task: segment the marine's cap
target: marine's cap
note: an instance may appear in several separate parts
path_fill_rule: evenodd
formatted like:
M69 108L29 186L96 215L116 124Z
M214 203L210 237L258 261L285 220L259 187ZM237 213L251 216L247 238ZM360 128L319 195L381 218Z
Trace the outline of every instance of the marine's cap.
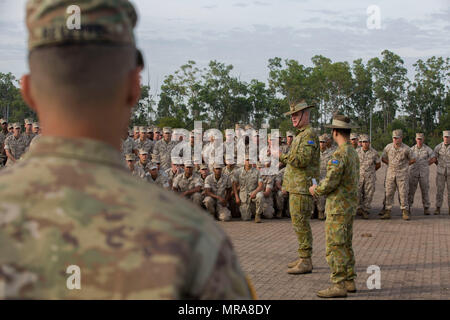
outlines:
M26 125L32 125L33 123L30 119L26 118L28 119L24 119L25 126Z
M40 126L38 122L34 122L33 124L33 128L40 128Z
M286 133L286 137L293 137L294 135L292 131L287 131Z
M337 114L333 116L333 117L331 125L327 125L324 127L335 129L350 129L357 128L357 126L352 124L349 118L345 116L340 114Z
M314 105L308 103L303 99L299 101L295 101L291 103L290 104L290 111L289 111L283 114L286 116L289 116L297 112L310 108L314 107Z
M154 129L154 133L161 133L161 129L159 127L155 127Z
M144 126L140 126L142 127L139 127L139 132L142 133L147 133L147 131L145 127Z
M164 127L163 129L163 133L165 134L168 133L172 133L172 128L168 127Z
M363 142L370 142L369 136L366 134L361 134L360 137L360 141Z
M450 137L450 131L443 131L443 137Z
M14 128L14 124L10 123L8 126L8 129Z
M152 170L158 169L158 168L157 164L152 162L149 166L149 169Z
M146 155L147 154L148 156L148 152L144 149L140 149L139 152L140 155Z
M214 163L213 168L214 169L222 169L223 167L223 165L219 163Z
M153 126L149 126L148 128L147 126L147 133L153 133Z
M327 142L328 140L328 136L327 138L326 134L322 134L324 135L319 136L319 142Z
M192 161L191 160L187 160L184 162L184 166L187 167L194 167L194 165Z
M203 170L207 170L208 168L208 166L204 164L200 165L200 168L198 169Z
M117 45L128 45L135 46L135 40L133 30L137 22L137 14L132 4L127 0L85 0L81 1L73 0L28 0L26 10L26 22L29 33L28 44L29 52L38 47L70 44L105 43ZM79 30L74 24L74 29L69 29L68 25L77 20L70 17L79 14L81 21Z
M152 158L152 162L159 164L160 164L160 159L159 155L154 155L153 153Z
M357 133L351 133L350 136L350 140L359 139L359 137Z
M401 129L396 129L398 130L394 130L392 136L393 134L393 138L401 138L403 137L403 133Z
M420 139L424 140L424 133L416 133L416 139Z
M133 129L134 132L138 132L139 131L139 127L138 126L134 126Z
M126 161L134 161L135 159L135 155L133 154L127 154L126 157Z
M14 123L13 126L14 129L21 128L21 125L18 123Z
M325 136L327 140L332 140L332 138L330 134L326 133L322 134Z
M228 164L235 164L235 162L234 158L225 158L225 163Z
M0 119L0 124L3 124L8 122L4 119Z

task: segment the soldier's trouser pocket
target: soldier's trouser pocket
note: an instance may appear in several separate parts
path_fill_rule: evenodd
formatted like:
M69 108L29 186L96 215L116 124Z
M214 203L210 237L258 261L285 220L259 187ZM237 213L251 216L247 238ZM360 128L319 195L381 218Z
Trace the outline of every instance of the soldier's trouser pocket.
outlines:
M298 251L300 258L310 258L312 254L312 241L313 243L312 233L309 221L313 207L313 197L306 195L297 194L289 193L289 206L291 218L294 230L297 236L299 245Z
M331 274L330 278L333 283L337 283L344 280L351 280L357 277L354 268L355 262L354 253L352 247L353 225L353 215L327 215L325 224L326 242L326 258L331 270Z

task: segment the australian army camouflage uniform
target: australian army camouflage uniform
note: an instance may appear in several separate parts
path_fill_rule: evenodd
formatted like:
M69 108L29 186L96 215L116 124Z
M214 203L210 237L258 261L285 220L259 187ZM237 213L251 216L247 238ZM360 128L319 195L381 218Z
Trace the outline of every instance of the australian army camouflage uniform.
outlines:
M320 158L319 141L317 135L309 124L299 129L292 143L289 153L280 155L280 161L287 166L283 178L283 187L289 194L289 202L291 218L294 230L297 236L299 246L298 251L299 259L288 264L289 269L287 273L297 274L308 273L312 271L312 264L311 260L312 250L312 233L309 221L313 208L313 200L308 188L312 186L312 178L319 180L320 166ZM284 114L288 116L301 111L311 108L312 106L303 100L290 105L290 111Z
M326 258L331 270L331 281L334 285L332 288L318 292L319 297L346 296L345 281L352 283L356 277L355 268L355 260L352 247L353 221L357 209L358 199L359 161L357 152L350 142L347 141L341 144L333 154L327 165L327 173L325 179L321 181L315 190L315 196L326 195L326 211L327 213L325 227L326 241ZM338 115L333 118L332 125L327 127L339 129L350 129L353 127L348 118Z
M428 146L424 144L419 148L416 143L411 149L413 157L417 161L413 164L412 164L409 170L409 208L412 208L416 191L418 184L420 185L423 206L424 210L424 214L428 215L431 204L430 205L429 190L429 170L430 160L434 159L435 157L434 151ZM420 139L424 141L424 133L416 133L416 139Z
M251 291L227 236L214 221L195 206L175 195L133 177L124 167L120 151L120 138L117 139L117 149L110 144L87 138L42 136L24 157L19 165L0 171L0 236L2 249L0 253L0 269L1 299L240 299L251 298ZM31 0L27 2L26 22L30 33L29 51L40 50L41 45L58 46L62 44L111 43L111 51L120 44L135 48L133 32L137 17L134 7L126 0L45 1ZM78 4L82 13L82 28L68 33L66 26L68 4ZM81 290L67 290L69 265L76 265L81 273ZM104 32L88 33L91 24ZM42 30L67 30L60 33L49 33Z
M359 191L359 209L366 220L368 217L369 211L371 208L371 203L374 195L376 183L376 173L377 167L381 166L381 161L380 157L378 153L375 149L370 146L368 150L366 150L362 147L356 149L359 157L360 167L360 174L358 191ZM361 137L361 142L369 142L369 136L364 133Z
M383 152L382 159L388 163L388 167L386 175L385 189L386 195L386 207L385 214L380 218L389 220L396 190L399 192L400 202L403 218L405 220L410 220L408 200L409 192L409 179L408 170L410 163L414 158L413 154L408 146L403 143L397 148L394 143L390 143L385 148ZM393 131L393 138L402 138L403 134L401 129Z
M219 179L216 179L214 172L205 179L204 188L209 190L213 194L227 200L227 195L231 192L232 184L230 176L221 172L221 175ZM222 205L218 200L210 196L206 196L203 201L206 208L213 217L217 216L220 221L227 221L231 220L231 213L227 206ZM214 164L212 169L223 168L223 165Z
M443 133L444 141L435 147L434 151L437 158L437 169L436 184L437 188L436 199L436 209L435 214L440 214L440 209L442 206L444 196L445 186L447 185L448 202L449 210L450 215L450 131L444 131Z

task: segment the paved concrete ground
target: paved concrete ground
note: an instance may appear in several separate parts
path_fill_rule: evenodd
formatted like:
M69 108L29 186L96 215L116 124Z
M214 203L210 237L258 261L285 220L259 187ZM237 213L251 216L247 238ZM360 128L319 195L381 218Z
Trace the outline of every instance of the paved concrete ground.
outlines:
M353 247L355 252L357 277L356 283L359 291L346 299L450 299L450 220L446 197L443 212L440 216L424 216L422 206L420 191L417 191L411 221L403 221L397 202L394 208L392 220L379 220L378 213L382 206L383 192L384 164L377 174L378 179L377 188L370 220L356 219L354 225ZM297 246L296 238L289 218L278 220L263 220L262 224L237 220L220 224L230 236L236 249L243 269L252 278L259 299L317 299L315 292L328 286L330 271L325 258L324 221L311 220L313 236L313 273L304 275L288 275L286 264L296 258ZM381 290L368 290L366 283L368 278L367 267L375 264L381 268ZM433 211L435 202L435 167L433 165L430 178L431 186L430 194Z

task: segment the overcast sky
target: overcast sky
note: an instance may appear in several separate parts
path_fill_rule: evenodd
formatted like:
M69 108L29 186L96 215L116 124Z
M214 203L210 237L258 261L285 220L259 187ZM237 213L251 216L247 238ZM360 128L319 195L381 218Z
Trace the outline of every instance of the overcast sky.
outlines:
M160 85L165 77L189 60L193 60L203 67L212 59L234 65L234 73L244 80L256 79L266 81L268 73L267 60L274 57L295 59L306 65L310 65L312 55L321 54L335 61L352 61L360 57L365 61L380 54L384 49L392 50L403 58L411 74L413 63L418 59L426 59L433 55L450 57L450 0L275 0L246 1L242 0L133 0L139 12L137 35L138 45L144 52L152 86ZM27 71L26 59L25 0L0 0L0 72L11 72L18 77ZM380 8L381 29L367 29L368 18L367 9L370 5L376 5ZM147 69L143 78L147 80Z

